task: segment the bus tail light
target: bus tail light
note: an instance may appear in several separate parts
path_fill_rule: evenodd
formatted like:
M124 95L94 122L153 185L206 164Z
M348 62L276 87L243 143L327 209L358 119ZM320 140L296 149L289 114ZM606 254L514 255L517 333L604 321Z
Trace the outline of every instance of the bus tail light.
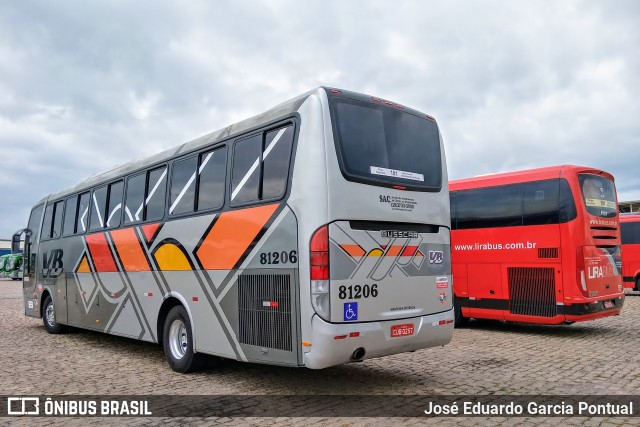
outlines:
M578 247L576 264L577 266L577 282L579 286L581 292L585 297L589 296L586 280L585 273L584 252L583 247Z
M311 294L312 304L315 311L321 318L328 321L330 318L330 298L329 275L329 250L328 225L320 227L313 235L310 244L310 266Z

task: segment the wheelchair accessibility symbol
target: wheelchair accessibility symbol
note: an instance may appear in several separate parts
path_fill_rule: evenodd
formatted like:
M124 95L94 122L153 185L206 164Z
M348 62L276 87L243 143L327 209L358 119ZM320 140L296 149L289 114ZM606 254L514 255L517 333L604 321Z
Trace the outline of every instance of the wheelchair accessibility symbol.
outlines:
M354 321L358 320L358 303L356 302L352 302L348 303L344 303L343 309L344 317L343 316L344 321Z

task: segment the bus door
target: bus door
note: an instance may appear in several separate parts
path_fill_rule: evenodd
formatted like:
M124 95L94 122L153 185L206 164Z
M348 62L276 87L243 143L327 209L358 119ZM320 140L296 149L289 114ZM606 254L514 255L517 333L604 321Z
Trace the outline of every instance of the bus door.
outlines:
M12 253L17 254L19 250L22 233L25 234L23 259L20 267L22 270L24 311L26 316L38 317L38 313L35 272L35 254L32 253L34 244L33 246L32 238L33 234L29 228L20 230L13 235L12 240Z

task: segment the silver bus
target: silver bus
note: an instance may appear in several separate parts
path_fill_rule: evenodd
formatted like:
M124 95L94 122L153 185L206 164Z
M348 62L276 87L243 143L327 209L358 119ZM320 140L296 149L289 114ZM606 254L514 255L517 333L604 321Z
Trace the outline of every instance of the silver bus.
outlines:
M129 163L42 199L32 209L27 227L14 235L16 249L23 233L25 241L23 281L25 315L43 319L45 330L56 335L73 326L162 344L170 367L181 373L196 370L215 357L314 369L445 344L452 339L453 326L448 179L441 136L433 117L394 102L349 91L320 87L253 117L141 161Z

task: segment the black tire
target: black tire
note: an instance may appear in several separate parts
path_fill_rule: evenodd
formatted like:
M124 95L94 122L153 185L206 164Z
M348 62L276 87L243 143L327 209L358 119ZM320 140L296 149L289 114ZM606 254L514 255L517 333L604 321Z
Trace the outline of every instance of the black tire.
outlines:
M640 278L639 276L636 280L635 292L636 291L640 291Z
M179 305L172 308L169 312L164 323L163 338L163 342L164 352L168 363L173 370L180 373L185 373L197 371L203 369L207 362L207 357L203 354L194 352L192 329L189 317L187 312L183 306Z
M469 319L468 318L463 316L461 310L461 306L460 302L458 298L454 296L454 320L455 318L454 325L456 327L460 327L464 326L468 323Z
M51 334L60 334L66 332L67 326L56 322L55 317L55 308L54 303L50 295L47 296L44 301L42 308L42 317L44 326L47 332Z

